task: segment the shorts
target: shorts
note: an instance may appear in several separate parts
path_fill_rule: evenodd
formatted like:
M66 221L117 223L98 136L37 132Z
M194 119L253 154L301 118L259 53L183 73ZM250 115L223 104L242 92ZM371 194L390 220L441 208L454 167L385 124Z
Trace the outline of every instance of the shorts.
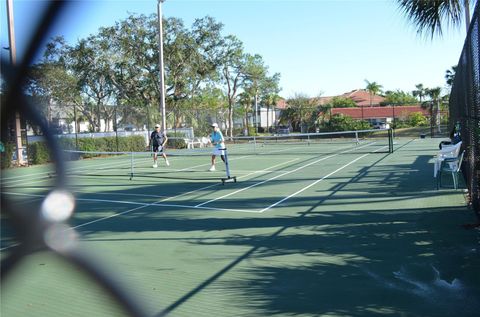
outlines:
M219 156L224 155L224 153L225 151L221 149L215 147L213 150L212 155Z
M163 153L163 147L159 145L153 145L153 152L158 153L156 152Z

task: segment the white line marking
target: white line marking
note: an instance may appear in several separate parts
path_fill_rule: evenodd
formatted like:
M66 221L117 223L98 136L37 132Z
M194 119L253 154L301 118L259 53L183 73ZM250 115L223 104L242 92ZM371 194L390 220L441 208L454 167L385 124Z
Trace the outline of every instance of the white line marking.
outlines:
M286 197L267 207L261 210L262 213L278 205L292 197L293 197L313 186L334 174L348 166L359 160L364 157L365 157L371 154L367 153L355 159L339 168L328 174L319 179L303 188L292 194ZM386 147L386 146L378 149L373 152L376 152L381 150L381 149Z
M361 156L341 167L326 175L312 183L308 185L294 193L286 197L267 207L261 210L262 213L267 210L274 207L291 198L322 181L332 175L352 164L362 158L368 155L369 154L365 154Z
M161 202L166 201L183 196L209 188L220 185L220 183L216 184L214 184L197 189L174 196L163 199ZM270 173L269 169L283 165L294 161L299 159L300 158L296 158L291 160L284 162L278 164L268 168L268 169L257 171L252 172L248 174L238 177L236 178L239 179L244 178L249 176L253 174L266 172ZM195 206L198 207L200 206Z
M306 165L297 168L291 171L288 171L268 179L243 188L225 195L215 198L197 205L194 207L199 207L215 201L235 194L243 191L260 185L283 176L297 171L302 169L319 162L320 161L321 161L332 157L336 155L331 155L314 161Z
M303 169L320 161L336 156L340 155L340 154L349 152L374 144L374 142L367 144L360 147L350 148L347 150L334 154L324 157L290 171L288 171L263 181L249 186L238 190L234 192L212 199L203 203L196 205L196 207L199 207L215 201L235 194L251 188L265 183L283 176L297 171Z

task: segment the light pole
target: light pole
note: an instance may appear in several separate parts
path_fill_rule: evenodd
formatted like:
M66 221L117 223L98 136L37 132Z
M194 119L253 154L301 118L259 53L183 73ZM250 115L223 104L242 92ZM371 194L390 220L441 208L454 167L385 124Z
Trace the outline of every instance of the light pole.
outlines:
M255 104L255 134L258 134L258 102L257 93L255 93L255 100L254 98Z
M163 37L162 16L162 12L161 5L166 0L158 0L157 4L158 26L159 38L158 36L159 62L160 88L160 109L162 116L162 130L166 133L166 122L165 99L165 93L164 76L163 53Z
M9 49L10 59L12 66L16 66L16 50L14 26L13 1L14 0L7 0L7 13L8 25L9 45ZM17 165L21 166L25 164L23 157L23 150L21 130L21 120L19 112L15 112L15 119L14 117L15 125L15 138L17 157Z

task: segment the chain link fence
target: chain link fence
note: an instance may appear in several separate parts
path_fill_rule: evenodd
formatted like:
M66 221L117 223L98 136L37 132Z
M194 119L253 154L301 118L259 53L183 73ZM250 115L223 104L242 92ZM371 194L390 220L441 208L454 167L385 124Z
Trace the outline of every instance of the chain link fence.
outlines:
M460 125L460 130L463 143L465 150L465 158L462 170L469 193L469 198L472 205L476 212L480 215L480 109L480 35L479 29L480 19L480 2L477 2L476 7L473 14L471 23L458 64L452 89L449 104L450 117L449 126L451 131L458 122Z

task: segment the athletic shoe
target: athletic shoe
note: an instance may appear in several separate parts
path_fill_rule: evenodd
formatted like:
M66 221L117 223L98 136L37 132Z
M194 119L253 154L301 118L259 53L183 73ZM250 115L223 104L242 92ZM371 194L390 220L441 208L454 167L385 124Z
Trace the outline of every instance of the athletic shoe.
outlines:
M210 169L207 171L215 171L216 170L214 165L212 165Z
M165 164L168 166L170 166L169 161L167 160L165 160Z
M158 167L157 163L154 163L152 167L155 168L157 168Z

